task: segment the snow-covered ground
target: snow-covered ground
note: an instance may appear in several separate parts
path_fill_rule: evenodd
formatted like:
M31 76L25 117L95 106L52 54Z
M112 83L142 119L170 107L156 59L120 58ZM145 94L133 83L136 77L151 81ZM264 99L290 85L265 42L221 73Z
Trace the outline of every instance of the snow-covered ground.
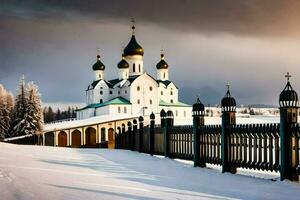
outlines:
M300 183L285 181L284 182L246 176L237 174L221 173L215 169L206 169L192 167L189 162L181 162L161 157L152 157L148 155L124 150L92 149L78 149L51 147L33 146L25 146L0 143L0 199L6 200L13 199L39 200L46 199L70 199L74 200L101 199L110 199L114 200L119 199L299 199L300 193Z

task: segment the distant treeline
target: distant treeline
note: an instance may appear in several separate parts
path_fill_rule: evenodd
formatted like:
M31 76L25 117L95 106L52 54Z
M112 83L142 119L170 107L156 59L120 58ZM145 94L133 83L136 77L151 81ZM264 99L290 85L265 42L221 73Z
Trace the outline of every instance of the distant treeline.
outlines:
M73 107L68 107L68 109L64 111L62 111L59 109L58 108L55 112L51 106L48 107L45 107L43 111L44 118L44 122L47 123L55 121L68 119L75 118L76 118L76 114L75 110L78 109Z

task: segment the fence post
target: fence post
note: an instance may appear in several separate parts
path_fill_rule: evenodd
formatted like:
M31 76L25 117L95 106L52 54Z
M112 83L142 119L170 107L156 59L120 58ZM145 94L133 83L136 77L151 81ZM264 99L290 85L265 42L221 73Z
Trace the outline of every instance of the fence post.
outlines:
M280 152L281 156L280 165L280 180L288 179L294 181L298 181L299 179L296 170L295 162L293 158L295 159L295 151L298 151L298 149L294 149L293 141L296 139L292 136L291 125L297 123L298 119L298 111L299 105L297 93L293 89L289 81L290 76L288 72L286 76L287 78L287 83L284 89L281 93L279 98L280 110Z
M194 151L194 159L193 157L194 163L194 167L205 167L206 165L202 158L201 159L200 146L200 130L199 128L204 126L204 118L205 110L204 106L201 102L199 98L197 98L197 100L195 104L193 106L193 141L194 147L193 145Z
M143 150L143 141L144 125L144 120L142 116L140 116L139 119L139 152L142 152Z
M136 137L138 124L137 126L137 120L133 120L133 125L132 140L132 149L130 150L135 151L135 148L136 144L134 143L136 143L135 139Z
M154 153L154 141L155 143L154 139L155 123L155 114L152 112L150 116L150 133L149 140L150 138L149 145L150 149L149 147L150 152L149 152L152 157Z
M128 148L128 149L132 149L132 123L130 122L129 121L127 125L128 127L128 146L127 144Z
M229 154L230 126L236 124L236 103L235 99L231 96L229 88L229 84L226 86L228 87L227 92L225 96L222 100L221 102L222 120L221 144L221 151L222 169L222 173L227 172L236 173L236 168L231 166L229 162L230 157Z
M170 157L169 148L170 140L169 142L170 129L173 125L173 113L172 111L168 111L165 118L164 123L165 123L164 130L164 153L165 157Z

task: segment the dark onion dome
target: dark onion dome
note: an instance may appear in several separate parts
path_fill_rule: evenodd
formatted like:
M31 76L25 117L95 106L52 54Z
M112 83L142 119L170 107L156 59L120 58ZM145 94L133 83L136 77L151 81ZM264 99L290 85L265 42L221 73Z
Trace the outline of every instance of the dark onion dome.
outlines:
M236 103L235 99L231 96L229 89L229 87L226 94L223 98L221 102L222 111L235 111L236 107Z
M125 60L124 55L122 55L122 59L118 64L118 68L121 69L125 69L129 68L129 65L127 61Z
M299 106L298 101L298 97L297 93L292 87L289 81L288 81L284 89L280 94L279 101L280 107L297 107Z
M157 63L156 68L159 69L168 69L168 65L166 61L164 59L164 54L161 54L161 58L160 62Z
M94 71L99 70L105 70L105 66L104 65L100 60L100 55L97 55L97 60L95 64L93 65L93 69Z
M144 51L143 49L137 42L134 34L135 26L132 26L132 29L133 33L131 39L126 47L125 46L124 52L124 56L140 55L142 56L144 55Z
M197 100L195 104L193 104L193 109L192 110L193 112L198 111L204 111L205 109L204 110L204 105L200 100L198 97Z

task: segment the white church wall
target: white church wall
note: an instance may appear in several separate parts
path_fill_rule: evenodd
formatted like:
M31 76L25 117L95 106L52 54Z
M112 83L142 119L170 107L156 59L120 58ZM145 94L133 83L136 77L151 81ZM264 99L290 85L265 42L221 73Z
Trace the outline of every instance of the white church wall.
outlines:
M103 103L104 102L110 100L109 95L110 97L110 89L104 81L100 81L94 89L93 102L95 104L102 103L100 102L101 98Z
M157 85L156 81L146 74L143 74L143 75L137 78L132 84L130 90L131 90L130 95L130 101L132 104L132 111L134 114L149 115L151 114L151 112L157 113L157 109L159 101L158 99L157 90Z

